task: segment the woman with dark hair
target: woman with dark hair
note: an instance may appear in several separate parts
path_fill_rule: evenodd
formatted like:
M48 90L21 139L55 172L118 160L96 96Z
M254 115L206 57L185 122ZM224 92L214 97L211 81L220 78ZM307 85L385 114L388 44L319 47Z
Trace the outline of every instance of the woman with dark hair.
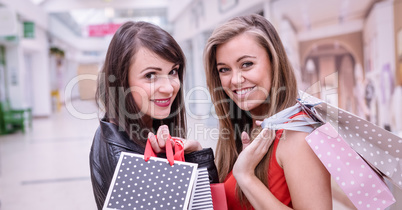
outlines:
M268 20L258 15L247 15L232 19L215 29L208 41L204 53L204 65L206 69L207 83L216 112L219 119L220 133L216 151L216 161L220 181L224 182L228 205L229 209L253 208L258 209L332 209L330 175L326 169L304 139L308 134L303 132L278 130L274 131L264 128L261 132L260 121L294 105L297 99L297 85L293 70L281 41L275 29ZM297 117L305 114L301 112L295 115L293 119L297 121Z
M185 57L180 47L171 35L156 25L144 22L127 22L118 29L110 43L99 79L99 85L97 91L97 104L104 111L104 116L100 121L100 125L95 134L90 153L90 159L91 179L96 202L98 209L102 208L121 152L129 152L143 154L147 139L149 139L153 149L158 155L163 157L165 145L171 142L168 134L184 140L184 149L186 161L199 163L199 167L207 166L211 182L218 182L213 178L216 173L212 149L203 149L198 141L186 140L186 122L182 88L185 65Z

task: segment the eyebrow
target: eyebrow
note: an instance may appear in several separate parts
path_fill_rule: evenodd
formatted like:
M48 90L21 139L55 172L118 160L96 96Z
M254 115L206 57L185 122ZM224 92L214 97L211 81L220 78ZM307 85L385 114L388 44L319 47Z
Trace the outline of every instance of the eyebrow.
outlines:
M236 60L236 62L238 62L243 59L248 58L256 58L256 56L245 55L241 57Z
M151 66L147 67L140 72L141 73L147 70L151 70L162 71L162 69L158 67L154 67ZM172 67L172 69L177 66L179 67L181 65L177 64L174 64Z
M238 62L242 60L242 59L249 58L256 58L256 56L255 56L246 55L242 56L235 61ZM223 63L217 63L217 66L222 65L226 65Z
M154 67L150 66L152 67L148 67L144 69L139 73L141 73L147 70L153 70L162 71L162 69L158 67Z

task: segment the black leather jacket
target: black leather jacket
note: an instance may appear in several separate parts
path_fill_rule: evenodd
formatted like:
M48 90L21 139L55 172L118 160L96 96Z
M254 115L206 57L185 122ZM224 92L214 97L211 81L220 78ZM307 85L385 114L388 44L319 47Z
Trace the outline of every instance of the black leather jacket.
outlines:
M90 153L90 162L91 178L95 199L98 209L102 209L114 172L116 166L121 152L128 152L140 154L144 154L144 148L138 145L131 140L125 131L119 131L118 126L114 124L101 120L100 125L95 134ZM186 162L198 163L200 167L207 167L209 173L210 183L218 183L219 181L216 167L214 161L214 155L212 149L208 148L185 155Z

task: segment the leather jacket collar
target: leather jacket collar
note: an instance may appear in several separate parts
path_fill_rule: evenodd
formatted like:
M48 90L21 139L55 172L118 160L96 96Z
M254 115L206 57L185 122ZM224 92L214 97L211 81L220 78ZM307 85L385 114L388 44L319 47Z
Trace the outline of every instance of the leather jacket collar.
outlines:
M144 148L133 142L125 131L125 130L119 127L118 125L108 122L104 119L103 118L100 122L101 139L110 144L118 146L128 150L131 151L142 154L144 153Z

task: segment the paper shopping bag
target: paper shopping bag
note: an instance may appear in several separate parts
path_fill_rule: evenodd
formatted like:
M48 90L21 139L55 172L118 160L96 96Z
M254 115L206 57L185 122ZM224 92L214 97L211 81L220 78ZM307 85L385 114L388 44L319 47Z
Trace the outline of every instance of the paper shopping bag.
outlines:
M392 194L380 176L372 170L370 166L350 147L332 126L331 124L326 123L313 131L311 134L306 137L307 142L341 188L349 198L356 208L361 209L384 209L393 204L395 200Z
M210 209L210 210L214 209L213 199L212 188L210 185L208 171L206 167L200 167L202 168L198 168L197 180L190 200L190 204L188 209L195 210L203 210Z
M325 123L321 116L315 113L315 108L318 104L312 104L300 101L294 106L286 109L264 120L261 126L276 130L283 129L301 131L313 133L309 135L309 144L315 152L319 149L318 157L338 183L349 198L358 208L368 208L368 206L379 206L379 208L390 205L396 201L387 186L382 181L378 174L355 152L333 126L329 123ZM306 114L311 116L301 115L304 116L293 121L291 117L297 113L304 110ZM341 155L335 148L341 149L341 151L349 151ZM365 195L366 201L360 198L361 195ZM360 188L352 188L350 187L364 186ZM365 179L361 175L370 177ZM312 134L320 134L320 136L315 136ZM374 189L366 187L371 185ZM380 200L381 204L374 202ZM356 165L359 172L358 174L356 171ZM319 141L319 145L313 144ZM335 165L337 168L330 168ZM330 141L335 139L338 141ZM366 200L369 198L373 200ZM353 162L350 161L354 158Z
M104 205L103 209L167 209L187 209L190 200L190 196L196 179L197 169L197 164L175 161L171 167L166 159L162 158L152 157L147 161L143 160L145 156L131 153L122 152L113 177Z
M402 138L399 137L365 120L337 107L333 106L306 93L300 91L301 101L306 104L313 103L320 103L313 108L316 113L316 117L321 118L322 121L330 123L350 146L368 162L372 166L390 180L393 184L402 189Z
M166 153L167 159L163 158L155 157L157 155L153 151L149 140L148 139L144 155L122 152L115 170L103 208L106 209L186 209L198 207L202 209L212 209L212 198L209 185L209 178L207 168L198 168L198 164L179 161L185 159L179 145L175 145L175 151L179 153L173 155L172 144L166 144Z
M228 209L226 195L224 187L224 183L216 183L210 185L211 189L212 198L213 202L213 209L216 210L226 210Z

